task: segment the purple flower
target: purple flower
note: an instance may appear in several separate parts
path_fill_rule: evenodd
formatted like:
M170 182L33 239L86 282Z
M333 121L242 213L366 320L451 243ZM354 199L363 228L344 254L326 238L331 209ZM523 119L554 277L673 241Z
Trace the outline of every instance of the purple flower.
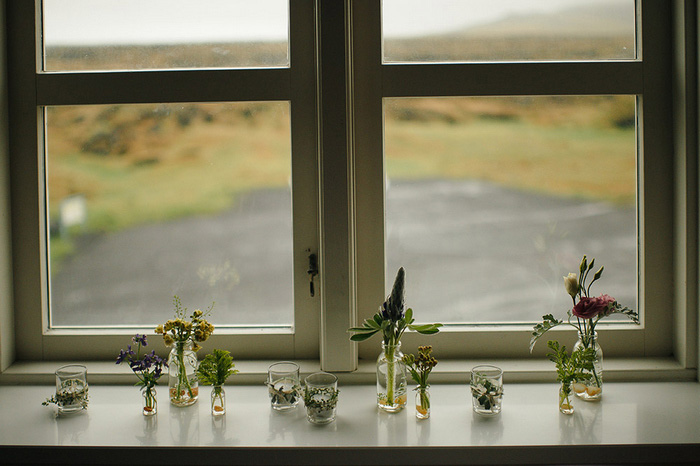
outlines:
M132 338L132 342L141 344L143 346L147 346L146 335L141 335L137 334Z

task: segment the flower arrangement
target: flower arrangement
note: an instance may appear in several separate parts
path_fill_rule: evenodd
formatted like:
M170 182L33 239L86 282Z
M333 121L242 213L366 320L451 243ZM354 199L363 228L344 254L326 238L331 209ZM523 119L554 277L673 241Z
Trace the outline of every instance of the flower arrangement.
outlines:
M557 377L557 381L561 383L559 398L559 408L562 413L567 414L572 414L574 410L570 398L572 390L572 384L585 376L585 371L592 371L594 367L595 352L593 348L580 348L574 351L569 355L565 346L560 346L559 342L550 340L547 345L553 352L547 354L548 358L556 364Z
M600 279L603 273L604 266L594 273L592 280L588 283L588 278L594 267L595 259L589 262L584 254L579 267L579 274L571 273L564 277L564 285L573 302L573 307L567 311L568 319L565 321L557 319L551 314L543 316L543 322L534 325L529 347L531 353L538 339L551 329L562 324L567 324L573 327L578 331L580 342L584 348L594 348L596 344L596 326L600 320L613 314L623 314L632 320L635 324L639 324L638 313L632 309L622 306L612 297L606 294L602 294L597 297L591 296L591 286ZM592 377L594 385L587 388L582 385L576 389L578 394L581 390L588 391L589 397L599 397L602 391L602 367L599 360L594 363L588 377L578 378L582 380Z
M213 309L214 303L204 312L198 309L191 314L189 321L185 320L187 308L182 307L181 301L178 296L174 296L173 302L175 309L175 318L167 321L164 325L158 325L155 329L155 333L163 336L164 341L167 346L193 341L193 351L198 351L202 347L197 343L206 341L214 330L214 326L204 318L209 315Z
M141 386L144 393L145 406L144 407L144 415L155 414L157 400L154 389L158 380L161 376L163 367L168 367L167 362L155 354L155 349L149 353L140 358L141 348L148 345L146 335L142 335L136 334L132 339L132 343L137 345L136 353L132 348L132 345L128 345L126 350L122 349L117 357L116 364L120 364L126 361L131 369L138 378L137 386Z
M427 390L429 386L428 382L428 378L432 370L438 363L437 359L432 356L432 346L419 346L418 351L418 358L411 354L405 355L402 360L408 369L413 379L417 385L416 389L418 392L419 403L417 403L416 408L422 417L427 417L430 409L430 399Z
M239 371L234 369L235 365L229 351L214 349L212 353L206 356L201 362L197 370L197 376L200 382L204 385L213 385L212 398L212 414L216 415L225 413L225 401L223 387L228 377L233 374Z
M602 318L618 313L625 315L631 319L635 324L639 324L638 312L621 305L613 298L606 294L595 297L590 296L591 285L601 278L604 268L603 266L595 273L591 282L586 284L588 277L594 266L595 258L588 263L585 254L579 266L579 275L571 273L564 277L565 288L573 301L573 307L567 312L568 318L566 322L557 319L551 314L543 316L543 322L535 325L530 342L530 351L531 353L537 340L554 327L565 323L577 329L580 335L591 337L595 332L595 327ZM574 316L577 321L571 321Z
M382 332L383 340L386 346L396 346L407 328L422 334L434 334L439 332L440 323L418 325L414 325L413 312L411 308L404 310L404 294L405 272L402 266L398 271L391 292L372 319L366 319L361 327L353 327L348 330L353 333L350 339L358 342L366 340L378 332Z
M403 334L407 329L428 335L438 333L442 324L438 323L418 325L414 324L413 312L411 308L405 310L404 298L405 272L402 266L398 271L390 294L380 307L378 312L370 319L366 319L361 327L354 327L347 330L353 334L350 339L358 342L366 340L375 334L381 332L383 339L384 356L386 360L386 395L377 395L381 398L386 398L386 405L393 406L395 402L394 389L396 374L395 355L400 344L400 340ZM380 405L382 407L382 402L380 398Z
M202 348L199 343L206 341L213 332L215 327L205 319L213 310L214 302L205 312L197 309L186 320L187 308L183 307L178 296L174 296L173 302L175 309L175 317L164 324L156 326L155 333L162 335L166 345L173 346L168 362L170 366L170 398L172 403L178 406L186 406L195 402L198 395L197 378L194 373L197 364L195 352ZM188 375L188 366L193 373ZM187 351L188 357L184 357Z

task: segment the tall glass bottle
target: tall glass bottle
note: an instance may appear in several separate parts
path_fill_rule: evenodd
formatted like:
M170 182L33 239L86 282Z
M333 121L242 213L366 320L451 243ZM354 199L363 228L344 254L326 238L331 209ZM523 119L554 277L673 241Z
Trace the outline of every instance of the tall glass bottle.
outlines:
M603 353L598 341L598 335L596 331L591 334L579 333L578 340L573 347L573 351L583 348L593 348L595 352L595 357L592 371L585 371L586 374L584 378L576 381L572 385L573 390L578 398L588 401L596 401L602 399L603 389Z
M196 375L197 363L197 357L196 353L193 349L193 342L190 340L182 342L178 341L175 342L168 358L169 374L169 394L171 403L176 406L182 407L194 404L198 398L198 380Z
M395 345L388 345L382 342L382 351L377 360L377 404L380 409L391 413L400 411L407 405L406 380L406 370L402 360L403 355L400 350L401 344L400 342Z

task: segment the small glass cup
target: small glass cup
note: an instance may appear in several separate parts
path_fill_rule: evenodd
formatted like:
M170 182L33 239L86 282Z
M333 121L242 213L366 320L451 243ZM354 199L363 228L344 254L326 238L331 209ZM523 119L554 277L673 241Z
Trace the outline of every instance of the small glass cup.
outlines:
M501 369L495 366L489 365L480 365L474 367L471 372L470 384L473 404L473 409L477 414L489 416L498 414L501 410L503 391L503 374Z
M81 365L67 365L59 368L55 371L56 381L56 397L59 414L67 414L76 412L87 408L88 402L88 395L87 370L85 366Z
M279 411L286 411L294 408L299 404L301 397L301 392L299 372L299 367L296 363L285 361L272 364L269 366L267 383L272 408Z
M305 377L305 385L304 398L307 414L307 418L311 423L318 424L326 424L335 420L338 397L337 382L338 378L334 375L326 372L318 372Z

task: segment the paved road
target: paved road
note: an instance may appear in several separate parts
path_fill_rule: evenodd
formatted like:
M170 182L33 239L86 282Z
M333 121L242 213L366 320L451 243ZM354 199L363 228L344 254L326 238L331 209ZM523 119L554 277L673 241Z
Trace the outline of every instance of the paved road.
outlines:
M593 256L607 268L600 286L593 291L609 293L625 304L636 307L636 216L634 208L621 209L604 203L581 202L519 192L476 181L439 181L393 182L387 194L388 287L400 264L407 270L407 302L424 321L530 322L551 311L563 316L570 302L563 288L562 276L576 269L583 253ZM290 194L284 190L254 192L242 198L236 209L217 216L185 219L135 228L118 233L80 238L76 253L62 264L51 285L54 325L92 325L133 323L156 324L172 316L171 297L177 293L191 310L216 300L214 321L241 324L292 322L292 311Z

